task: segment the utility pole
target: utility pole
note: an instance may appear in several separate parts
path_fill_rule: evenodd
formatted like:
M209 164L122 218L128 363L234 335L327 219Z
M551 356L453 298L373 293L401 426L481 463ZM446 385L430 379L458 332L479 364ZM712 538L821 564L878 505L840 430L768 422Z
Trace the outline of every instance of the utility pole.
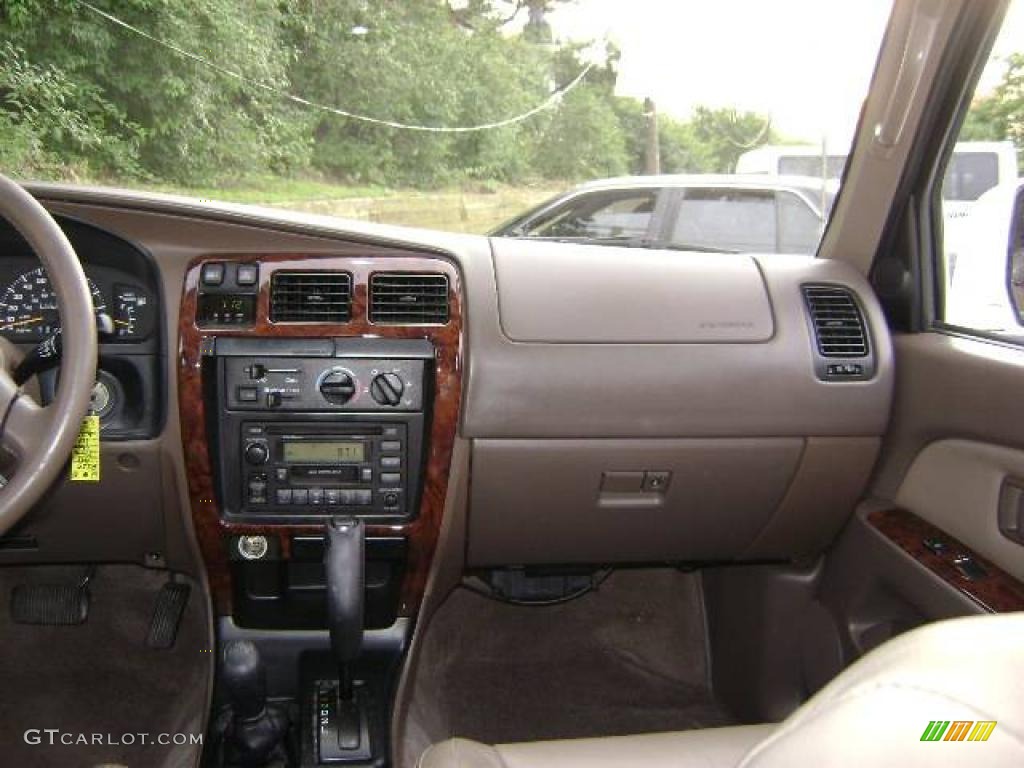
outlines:
M644 172L648 175L656 175L660 173L660 150L656 107L652 98L648 97L644 103L644 115L646 119L646 132Z

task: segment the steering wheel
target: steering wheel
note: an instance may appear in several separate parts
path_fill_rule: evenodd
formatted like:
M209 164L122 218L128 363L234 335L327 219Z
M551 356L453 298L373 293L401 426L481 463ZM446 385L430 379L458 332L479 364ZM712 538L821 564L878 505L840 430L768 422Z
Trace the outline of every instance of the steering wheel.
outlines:
M41 262L53 288L62 322L63 346L62 371L54 401L44 408L15 383L11 375L14 363L12 344L0 344L0 447L15 457L16 463L14 474L0 490L0 536L6 533L39 501L65 468L88 410L97 367L97 330L90 289L77 255L61 229L47 211L24 188L0 174L0 218L5 219L21 233Z

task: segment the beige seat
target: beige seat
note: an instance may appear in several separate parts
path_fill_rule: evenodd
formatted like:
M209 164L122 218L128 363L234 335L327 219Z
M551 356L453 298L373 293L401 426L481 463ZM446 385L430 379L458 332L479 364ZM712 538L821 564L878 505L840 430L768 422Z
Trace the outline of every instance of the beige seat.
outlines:
M784 768L845 766L866 767L1024 766L1024 613L954 619L929 625L892 640L856 662L780 724L730 727L685 732L488 746L463 739L452 739L432 746L421 756L419 768L620 768L631 766L663 768ZM950 721L945 735L965 732L964 740L921 741L930 721ZM969 740L975 726L957 726L957 722L996 721L987 741Z

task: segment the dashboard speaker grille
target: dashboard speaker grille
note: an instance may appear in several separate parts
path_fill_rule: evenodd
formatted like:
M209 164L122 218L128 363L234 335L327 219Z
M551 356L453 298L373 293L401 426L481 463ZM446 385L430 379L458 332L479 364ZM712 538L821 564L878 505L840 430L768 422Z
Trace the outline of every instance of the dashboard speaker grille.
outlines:
M868 355L868 343L866 330L862 314L852 293L847 289L836 286L820 285L804 285L802 289L814 329L818 351L825 358L843 358L864 357Z
M448 279L444 274L400 273L374 273L370 280L369 315L371 322L382 324L446 324L449 319Z
M352 278L348 272L275 272L272 277L270 314L272 322L296 322L329 323L348 322L351 317Z

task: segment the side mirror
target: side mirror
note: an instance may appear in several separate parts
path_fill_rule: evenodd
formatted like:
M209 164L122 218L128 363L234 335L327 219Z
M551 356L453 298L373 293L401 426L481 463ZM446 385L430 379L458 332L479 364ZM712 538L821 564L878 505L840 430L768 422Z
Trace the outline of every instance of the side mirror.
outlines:
M1007 252L1007 278L1009 298L1018 324L1024 326L1024 189L1017 194L1013 208Z

